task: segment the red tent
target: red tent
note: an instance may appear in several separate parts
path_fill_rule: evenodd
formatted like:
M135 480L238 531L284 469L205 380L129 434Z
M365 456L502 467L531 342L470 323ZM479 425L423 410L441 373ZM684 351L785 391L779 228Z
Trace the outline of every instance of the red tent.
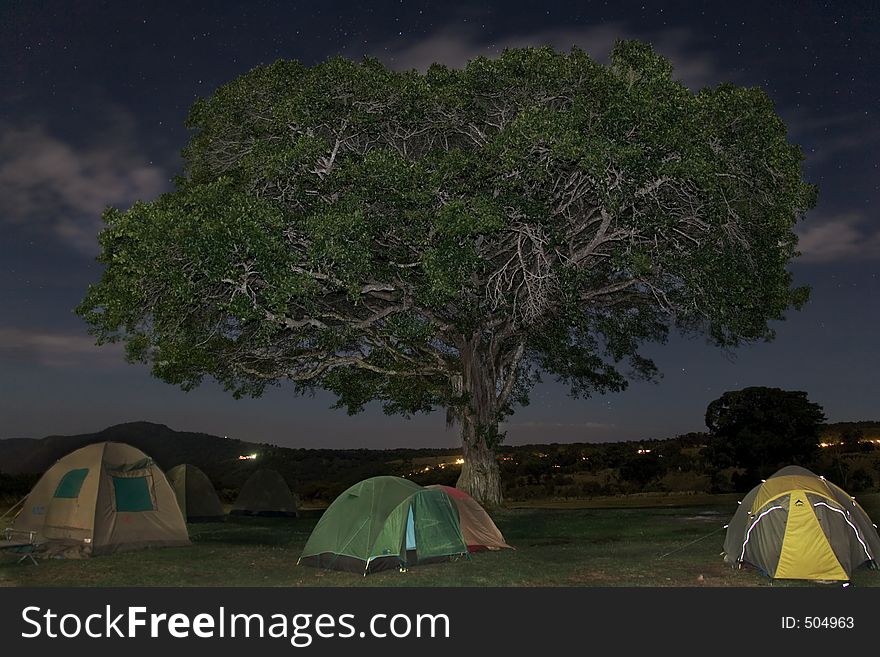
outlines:
M440 489L452 498L458 508L462 533L466 544L470 552L485 550L513 549L505 540L502 534L483 507L465 492L456 488L439 485L433 485L428 487Z

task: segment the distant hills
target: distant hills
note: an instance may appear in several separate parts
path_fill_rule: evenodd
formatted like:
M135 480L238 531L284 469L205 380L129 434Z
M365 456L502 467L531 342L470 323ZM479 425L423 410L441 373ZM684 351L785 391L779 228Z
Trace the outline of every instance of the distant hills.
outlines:
M169 468L178 463L198 461L208 466L230 460L237 460L239 454L256 451L257 446L251 443L223 438L207 434L176 431L164 425L147 422L134 422L112 426L96 433L67 436L54 435L39 439L27 439L19 438L0 440L0 471L12 474L30 474L43 472L57 460L75 449L94 443L108 441L128 443L147 453L163 468Z
M148 422L133 422L110 427L95 433L68 436L54 435L39 439L17 438L0 439L0 493L26 492L38 476L63 456L80 447L97 442L110 441L129 443L149 455L165 470L181 463L191 463L204 470L226 501L232 501L238 488L254 470L265 467L278 470L303 499L331 500L349 486L365 478L378 475L398 475L423 483L455 484L461 466L454 461L460 456L460 449L301 449L225 438L203 433L179 432L164 425ZM507 495L517 496L590 494L595 490L614 491L621 480L621 466L635 454L665 454L666 474L657 486L671 490L695 490L707 484L703 475L683 476L696 467L696 456L707 435L697 432L673 438L613 443L590 443L502 446L499 452ZM834 441L845 433L856 433L863 438L880 439L880 421L866 421L829 424L822 431L823 440ZM254 460L239 457L256 453Z
M292 486L308 496L308 484L317 480L334 483L333 488L341 490L363 478L383 474L408 475L412 460L437 460L456 453L455 449L400 449L382 450L298 449L232 439L201 433L175 431L165 425L142 421L115 425L95 433L66 436L54 435L39 439L18 438L0 439L0 472L9 475L38 475L45 471L58 459L83 446L104 441L123 442L138 448L153 458L164 471L184 462L194 464L206 473L218 489L237 489L254 470L265 467L278 470ZM250 454L258 455L253 461L239 458Z

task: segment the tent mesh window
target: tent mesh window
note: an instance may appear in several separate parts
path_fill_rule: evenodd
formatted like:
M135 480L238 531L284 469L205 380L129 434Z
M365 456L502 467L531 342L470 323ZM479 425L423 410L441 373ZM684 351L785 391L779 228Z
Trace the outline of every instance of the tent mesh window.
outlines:
M153 500L150 489L150 485L146 476L136 477L118 477L114 476L113 480L117 512L141 512L154 510Z
M415 549L419 560L453 555L468 552L460 532L459 518L454 504L446 494L439 491L430 490L421 492L414 497Z
M61 498L74 499L78 497L82 486L89 472L88 468L75 469L68 472L62 477L58 484L54 493L54 498Z

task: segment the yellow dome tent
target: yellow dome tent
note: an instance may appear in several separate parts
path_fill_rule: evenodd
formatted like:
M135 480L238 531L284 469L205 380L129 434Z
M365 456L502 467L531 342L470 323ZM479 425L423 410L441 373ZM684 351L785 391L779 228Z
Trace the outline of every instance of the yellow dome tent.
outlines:
M880 553L880 537L866 512L841 488L801 467L789 466L779 471L756 487L743 499L728 527L724 548L725 561L733 565L751 564L773 579L782 579L849 581L855 568L864 565L877 569Z

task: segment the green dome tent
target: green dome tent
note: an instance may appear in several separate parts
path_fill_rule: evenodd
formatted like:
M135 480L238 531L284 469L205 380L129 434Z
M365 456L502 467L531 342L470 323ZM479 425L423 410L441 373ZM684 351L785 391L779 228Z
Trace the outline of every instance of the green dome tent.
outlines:
M168 471L166 476L174 492L181 510L186 521L190 523L220 521L225 519L224 510L213 485L207 476L196 466L189 464L180 464Z
M343 492L326 510L309 538L298 563L311 566L366 573L384 569L427 563L469 553L461 532L456 505L443 490L427 489L405 479L388 476L379 476L362 481Z
M231 515L248 515L272 517L294 517L298 515L296 499L284 479L277 471L269 469L262 469L253 473L247 480L242 487L231 511Z
M841 488L801 467L789 466L779 471L750 491L742 501L728 528L724 545L724 560L733 565L749 564L772 578L786 579L848 581L854 569L863 564L876 569L880 555L880 537L866 512Z

